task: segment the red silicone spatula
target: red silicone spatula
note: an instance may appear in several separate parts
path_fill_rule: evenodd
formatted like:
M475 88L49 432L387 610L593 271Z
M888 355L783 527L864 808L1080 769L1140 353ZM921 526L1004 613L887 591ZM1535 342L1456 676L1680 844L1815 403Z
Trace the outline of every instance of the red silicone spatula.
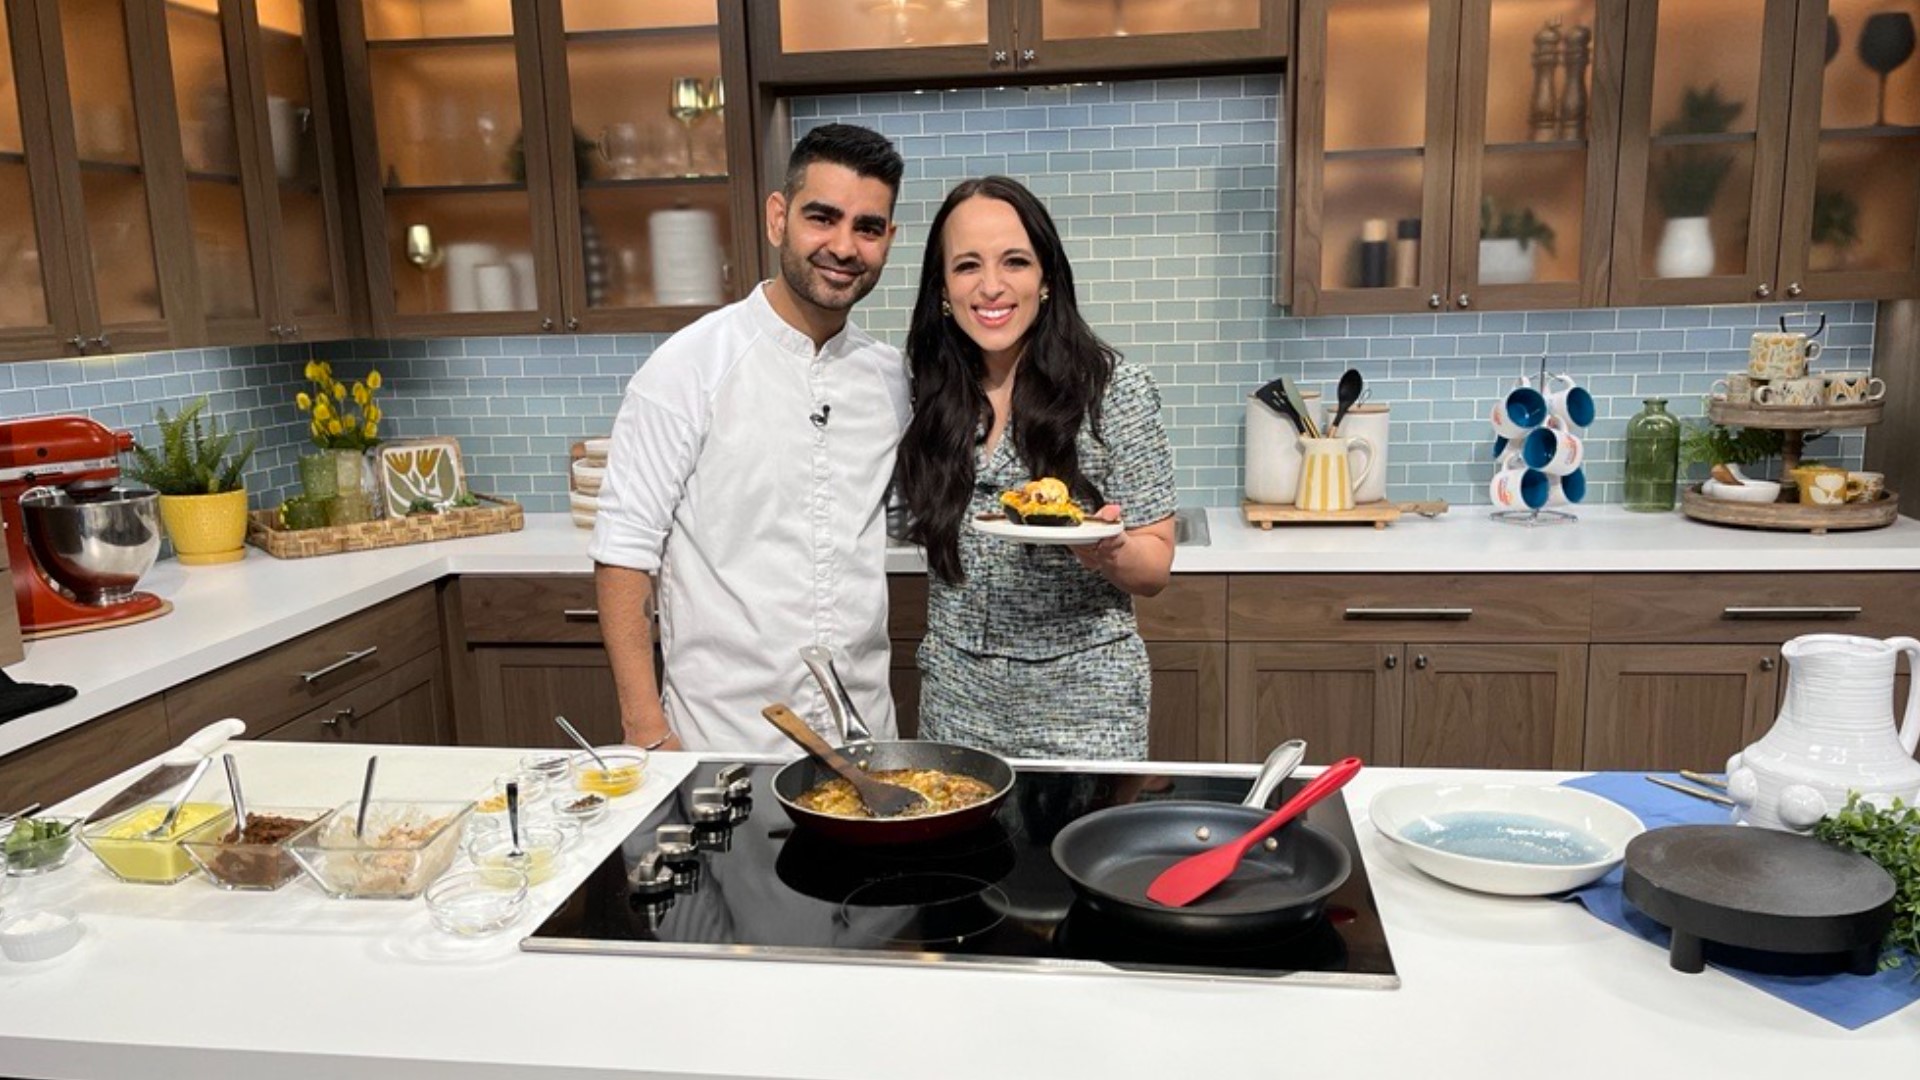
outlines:
M1146 890L1148 898L1166 907L1184 907L1203 896L1230 877L1245 854L1272 833L1325 797L1345 785L1363 767L1359 757L1348 757L1327 768L1258 825L1242 836L1181 860L1160 873Z

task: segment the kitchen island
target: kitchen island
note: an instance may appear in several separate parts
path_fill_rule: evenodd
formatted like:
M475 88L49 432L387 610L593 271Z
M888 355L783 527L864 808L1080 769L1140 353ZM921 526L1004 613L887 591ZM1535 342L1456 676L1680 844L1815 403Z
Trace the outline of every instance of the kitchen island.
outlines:
M1364 820L1370 794L1400 782L1441 777L1553 782L1559 775L1369 769L1346 792L1403 986L1384 990L991 971L521 953L516 942L696 766L692 755L660 754L640 793L621 799L507 935L468 943L434 931L421 903L331 901L302 879L273 894L225 894L197 878L166 888L116 884L83 852L66 869L25 883L29 903L64 903L80 913L87 933L72 953L34 966L0 962L0 1074L30 1077L387 1078L1055 1076L1620 1076L1623 1070L1657 1075L1906 1076L1920 1041L1920 1007L1849 1033L1711 970L1691 977L1669 969L1664 951L1609 927L1568 902L1473 895L1424 877L1403 862ZM355 789L365 749L286 743L235 746L251 790L332 804ZM382 748L381 776L395 795L471 794L519 756L510 750ZM110 782L75 799L72 808L89 806L116 788Z
M573 526L568 515L535 514L520 532L306 559L278 560L250 546L240 563L191 568L170 560L158 564L139 584L173 603L172 613L145 623L27 643L25 659L7 669L17 681L74 685L81 693L72 701L0 725L0 757L450 575L579 575L592 571L586 550L589 532ZM1580 509L1577 524L1528 528L1491 522L1484 507L1459 507L1434 520L1409 516L1385 530L1335 527L1252 528L1233 509L1208 510L1209 545L1179 547L1173 566L1175 574L1387 574L1748 572L1920 571L1920 521L1904 518L1884 529L1822 536L1713 527L1673 514L1634 514L1612 505ZM918 550L900 545L887 553L890 574L919 574L926 568Z

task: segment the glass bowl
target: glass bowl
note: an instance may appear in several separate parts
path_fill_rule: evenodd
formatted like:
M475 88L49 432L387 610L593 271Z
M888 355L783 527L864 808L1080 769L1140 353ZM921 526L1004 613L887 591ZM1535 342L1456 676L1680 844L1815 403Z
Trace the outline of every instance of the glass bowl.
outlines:
M519 766L522 771L538 775L547 781L550 789L558 789L567 783L572 774L572 762L568 751L555 749L529 753L520 759Z
M232 820L230 808L219 804L195 802L185 803L168 834L151 838L144 835L163 821L168 805L154 801L82 828L79 839L112 874L124 883L173 884L192 874L197 866L180 844L181 838L203 826Z
M480 936L495 933L513 923L526 907L528 876L516 868L484 868L449 874L427 888L424 895L433 923L443 931L462 936Z
M33 910L23 910L0 919L0 954L14 962L29 962L50 959L66 952L78 942L82 933L82 923L71 909L53 907Z
M287 848L287 842L300 831L327 818L331 809L306 807L268 808L249 808L243 834L236 837L231 816L208 823L182 837L181 845L214 884L224 889L269 891L280 887L301 874L300 865Z
M0 837L0 858L4 858L6 876L31 876L49 872L65 864L78 847L76 830L81 818L69 816L42 815L20 820L6 827Z
M359 800L349 801L291 838L286 845L300 865L330 897L412 900L447 869L458 851L458 840L474 807L473 802L376 800L369 804L362 838L353 835Z
M520 836L520 855L513 854L512 838L508 830L491 830L473 837L468 843L468 855L477 869L512 869L524 874L529 886L536 886L551 878L557 869L567 838L560 828L549 825L523 825Z
M648 758L647 751L633 747L622 746L596 749L605 766L603 770L587 752L576 753L573 757L575 787L580 791L597 793L612 798L627 795L639 788L643 779Z
M581 792L561 795L552 800L551 807L558 820L575 822L582 826L590 825L604 818L608 812L609 802L607 796L594 792Z

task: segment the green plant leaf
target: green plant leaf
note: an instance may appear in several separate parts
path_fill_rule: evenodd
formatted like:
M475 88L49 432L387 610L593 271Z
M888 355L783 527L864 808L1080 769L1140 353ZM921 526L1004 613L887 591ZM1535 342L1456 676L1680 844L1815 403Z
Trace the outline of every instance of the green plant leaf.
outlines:
M1900 967L1907 956L1920 958L1920 808L1907 806L1896 797L1885 810L1861 798L1858 792L1851 792L1844 808L1822 819L1814 828L1814 835L1824 841L1868 857L1888 872L1895 882L1894 921L1883 942L1882 968Z
M160 433L160 445L157 451L136 443L132 451L133 465L127 470L129 477L165 495L201 495L237 490L242 486L241 475L254 450L256 437L250 435L239 453L229 456L234 434L220 431L214 420L202 418L208 401L204 397L186 405L171 417L164 406L155 407L155 421Z

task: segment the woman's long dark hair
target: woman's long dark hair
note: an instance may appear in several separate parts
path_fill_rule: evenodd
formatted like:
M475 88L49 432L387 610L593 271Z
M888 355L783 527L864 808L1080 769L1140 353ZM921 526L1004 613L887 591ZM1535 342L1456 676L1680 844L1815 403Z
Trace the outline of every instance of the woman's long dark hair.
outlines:
M1008 203L1017 213L1039 260L1042 285L1049 293L1026 337L1011 400L1011 417L1005 435L1032 477L1060 477L1082 504L1097 507L1105 500L1080 470L1075 441L1084 424L1099 425L1099 407L1118 355L1095 335L1079 313L1071 270L1053 220L1038 199L1019 182L999 175L960 182L949 194L931 223L906 352L912 378L913 415L897 455L896 484L909 512L908 537L923 547L931 572L950 584L963 580L958 541L976 478L975 452L991 422L991 407L981 383L986 373L982 351L942 309L945 263L944 227L957 205L978 195Z

